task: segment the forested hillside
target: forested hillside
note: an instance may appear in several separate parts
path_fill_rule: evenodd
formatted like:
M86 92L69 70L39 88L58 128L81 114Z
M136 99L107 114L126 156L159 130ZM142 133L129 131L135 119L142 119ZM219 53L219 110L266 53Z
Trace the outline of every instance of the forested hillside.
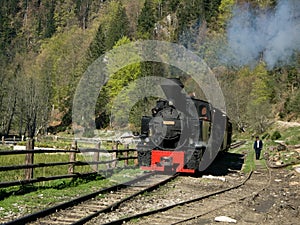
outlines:
M275 119L290 120L300 119L300 5L299 0L125 0L0 0L0 135L12 134L34 136L43 132L69 129L71 125L73 97L78 83L84 72L98 57L112 49L123 44L145 39L173 42L184 46L205 60L217 77L225 96L227 111L236 128L263 133ZM159 63L143 62L125 67L112 75L100 93L95 112L95 118L98 128L104 128L115 125L109 122L112 103L122 88L135 79L146 76L161 76L166 77L177 71ZM142 101L134 107L130 117L131 127L138 128L140 119L151 99ZM186 84L192 83L189 79L185 79Z

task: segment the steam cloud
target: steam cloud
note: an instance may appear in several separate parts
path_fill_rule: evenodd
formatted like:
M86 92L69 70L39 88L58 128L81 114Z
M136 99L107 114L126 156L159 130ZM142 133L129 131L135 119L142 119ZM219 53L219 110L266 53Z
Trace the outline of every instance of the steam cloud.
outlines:
M229 51L233 57L228 57L228 52L226 53L227 57L231 62L226 61L235 65L254 65L258 60L263 59L267 64L268 68L272 69L276 64L289 64L292 56L295 52L300 50L300 0L280 0L274 10L255 10L247 6L240 7L236 6L233 10L233 16L228 25L228 37Z

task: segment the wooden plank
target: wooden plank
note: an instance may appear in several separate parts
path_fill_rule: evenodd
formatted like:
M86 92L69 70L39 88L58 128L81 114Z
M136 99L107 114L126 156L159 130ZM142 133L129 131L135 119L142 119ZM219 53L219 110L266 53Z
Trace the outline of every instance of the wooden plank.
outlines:
M67 162L63 162L45 163L31 164L25 165L27 164L20 165L4 166L0 166L0 171L7 171L32 168L52 167L57 166L68 165L72 164L77 166L94 165L105 164L109 163L113 163L117 161L133 159L136 159L136 157L128 157L126 158L121 158L112 160L102 161L81 161Z
M48 181L52 180L68 178L78 177L82 177L87 176L93 174L95 174L95 172L90 172L92 173L80 173L70 174L54 176L46 177L40 177L28 180L8 181L10 182L0 182L0 188L14 186L23 185L40 182L44 181Z
M135 152L138 150L134 149L129 149L109 150L90 149L71 150L65 150L59 149L55 150L43 149L37 149L33 150L2 150L0 151L0 155L17 155L21 154L38 153L38 154L43 153L68 153L73 152L77 153L94 152L107 153L126 152Z

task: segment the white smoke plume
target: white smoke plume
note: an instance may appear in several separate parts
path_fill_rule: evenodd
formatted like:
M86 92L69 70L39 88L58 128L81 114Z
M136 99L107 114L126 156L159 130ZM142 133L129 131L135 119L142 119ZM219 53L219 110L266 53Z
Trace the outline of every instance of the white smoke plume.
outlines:
M263 10L254 9L249 6L236 6L233 10L233 16L228 25L227 35L228 35L229 52L233 56L228 58L228 51L227 54L227 63L232 63L239 66L248 65L254 65L261 59L265 61L269 69L271 69L277 65L287 64L291 63L291 59L294 53L300 51L300 0L279 0L277 6L273 9L267 9Z

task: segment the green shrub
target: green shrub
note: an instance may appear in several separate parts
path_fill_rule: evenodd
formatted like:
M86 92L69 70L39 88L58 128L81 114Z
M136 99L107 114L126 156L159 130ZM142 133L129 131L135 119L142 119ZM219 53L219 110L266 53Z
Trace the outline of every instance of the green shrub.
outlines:
M278 140L281 136L281 135L279 131L276 131L272 134L271 139L274 140Z
M270 138L270 134L268 133L266 133L262 135L262 139L269 139Z

